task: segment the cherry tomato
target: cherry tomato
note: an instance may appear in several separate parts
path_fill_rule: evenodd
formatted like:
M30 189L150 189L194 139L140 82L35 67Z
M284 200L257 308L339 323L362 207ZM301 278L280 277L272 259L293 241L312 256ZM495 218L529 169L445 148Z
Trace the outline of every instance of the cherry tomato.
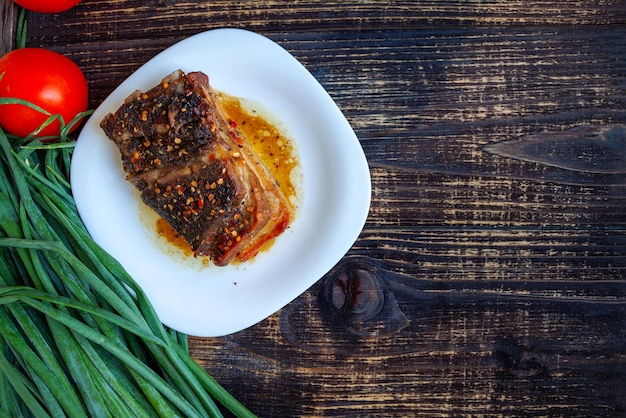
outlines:
M81 2L83 0L13 0L18 4L26 9L36 12L49 13L57 13L65 11L71 8Z
M12 51L0 58L0 98L14 98L26 100L44 109L52 114L60 114L67 125L77 114L86 110L88 105L88 91L87 82L80 68L70 59L60 54L50 50L39 48L20 48ZM0 105L0 126L8 132L23 137L37 129L49 116L21 104ZM58 135L60 130L60 121L55 121L40 132L37 136Z

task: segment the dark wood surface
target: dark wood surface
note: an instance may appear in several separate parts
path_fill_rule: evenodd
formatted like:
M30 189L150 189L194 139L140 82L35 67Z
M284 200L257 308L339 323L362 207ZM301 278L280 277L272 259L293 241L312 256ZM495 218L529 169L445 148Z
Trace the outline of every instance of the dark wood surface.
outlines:
M237 27L256 31L280 43L306 66L336 101L356 131L367 156L372 175L372 205L366 226L352 249L333 270L288 306L255 326L224 338L191 338L191 353L208 371L255 412L266 417L309 416L626 416L626 1L550 1L256 1L86 0L74 9L58 15L28 14L28 46L43 46L67 54L82 67L90 84L90 106L95 107L128 75L155 54L187 36L217 27ZM15 16L11 2L3 0L3 49L13 45L9 30Z

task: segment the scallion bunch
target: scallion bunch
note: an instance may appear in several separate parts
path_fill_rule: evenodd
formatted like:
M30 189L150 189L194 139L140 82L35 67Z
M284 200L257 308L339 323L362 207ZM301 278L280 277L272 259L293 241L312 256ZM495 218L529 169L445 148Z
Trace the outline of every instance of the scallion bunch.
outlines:
M188 417L221 416L227 409L237 416L253 416L250 412L227 392L189 356L186 336L164 327L141 289L116 260L98 246L90 237L77 213L69 182L69 168L74 142L67 137L67 128L55 141L7 136L0 128L0 351L0 416L135 417Z

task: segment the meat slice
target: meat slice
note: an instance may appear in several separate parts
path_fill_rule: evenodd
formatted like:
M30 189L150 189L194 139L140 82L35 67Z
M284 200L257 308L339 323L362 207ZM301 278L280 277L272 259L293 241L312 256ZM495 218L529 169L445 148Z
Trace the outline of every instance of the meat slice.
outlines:
M142 200L170 224L190 245L196 256L208 256L217 266L224 266L235 260L245 261L255 256L263 245L283 232L289 225L293 217L293 210L274 178L221 108L205 74L200 72L184 73L178 70L164 78L160 84L145 92L137 91L130 95L116 112L106 115L100 125L108 137L117 145L128 180L141 192Z

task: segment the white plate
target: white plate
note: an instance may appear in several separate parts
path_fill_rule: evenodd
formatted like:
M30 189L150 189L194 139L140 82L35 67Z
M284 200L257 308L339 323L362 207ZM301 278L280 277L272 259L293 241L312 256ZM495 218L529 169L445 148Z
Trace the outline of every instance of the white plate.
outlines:
M183 333L199 336L221 336L242 330L273 314L298 296L330 270L349 250L362 230L369 210L371 185L368 165L357 137L337 106L315 78L291 55L277 44L259 34L237 29L217 29L198 34L176 44L154 57L123 82L96 110L82 130L73 156L71 178L74 196L82 219L95 240L119 261L143 288L164 324ZM268 250L259 254L252 262L224 267L209 266L167 245L158 235L135 189L125 179L118 150L98 126L107 113L114 112L128 95L137 89L146 90L180 67L184 72L203 71L216 90L261 104L280 124L295 143L301 171L299 204L293 224Z

